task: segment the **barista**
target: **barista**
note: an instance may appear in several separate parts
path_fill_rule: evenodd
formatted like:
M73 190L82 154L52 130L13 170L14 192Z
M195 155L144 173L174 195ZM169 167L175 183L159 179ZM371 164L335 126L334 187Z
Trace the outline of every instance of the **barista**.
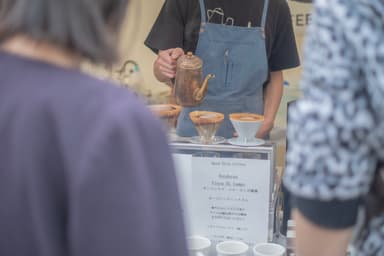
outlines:
M177 59L187 51L192 51L204 61L203 70L204 76L210 73L215 74L215 79L210 80L206 97L200 107L184 108L179 117L177 131L180 136L196 136L196 131L189 117L189 112L197 109L220 112L225 114L225 119L217 134L229 138L233 136L234 130L228 118L228 113L239 112L250 112L264 115L265 121L255 136L264 138L272 128L283 92L283 77L282 70L299 66L299 60L291 20L289 8L285 0L243 0L239 1L229 0L166 0L158 17L152 29L145 42L147 46L157 53L158 57L154 64L154 74L159 81L170 84L175 75Z

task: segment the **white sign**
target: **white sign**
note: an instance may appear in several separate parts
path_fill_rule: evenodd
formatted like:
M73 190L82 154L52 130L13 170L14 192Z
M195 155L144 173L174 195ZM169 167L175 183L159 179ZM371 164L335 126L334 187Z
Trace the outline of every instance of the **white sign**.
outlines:
M173 154L173 157L176 171L177 181L178 181L179 191L185 223L186 232L191 235L196 233L195 232L192 225L194 222L192 218L192 177L192 155L188 154Z
M202 235L207 237L214 241L231 240L241 240L250 244L268 241L269 231L270 188L271 182L271 160L231 158L203 157L194 157L185 155L175 154L174 156L175 160L186 219L188 223L187 228L189 235Z

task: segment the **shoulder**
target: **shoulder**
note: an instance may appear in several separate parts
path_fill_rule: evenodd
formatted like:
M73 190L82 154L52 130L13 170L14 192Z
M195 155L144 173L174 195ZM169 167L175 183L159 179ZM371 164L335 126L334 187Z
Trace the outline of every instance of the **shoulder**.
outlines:
M340 20L345 21L341 24L348 24L347 20L358 19L369 19L371 20L383 17L384 6L384 2L377 0L318 0L314 2L314 10L318 16L332 16Z
M315 26L320 26L332 33L341 32L345 36L346 42L355 47L356 51L365 54L365 51L359 51L360 47L366 48L371 46L375 49L374 44L382 44L384 36L384 25L383 21L384 17L384 2L379 0L316 0L314 6L314 16Z
M277 26L286 26L286 25L291 23L291 11L287 1L285 0L269 0L268 13L268 23L273 26L277 24Z
M272 7L281 7L288 6L287 0L269 0L269 6Z
M287 2L287 0L269 0L269 7L268 9L269 13L281 13L279 12L285 13L289 13L289 6Z
M148 108L143 101L127 88L121 88L108 82L90 79L88 84L83 85L88 92L88 96L79 97L76 103L82 109L72 107L73 119L78 120L77 123L67 125L78 130L72 129L75 134L81 132L88 131L86 135L82 139L84 144L85 152L92 152L95 145L115 145L111 147L123 147L121 148L133 147L137 149L148 150L150 146L162 149L166 152L166 139L165 132L161 123Z
M109 127L116 126L130 126L130 129L147 124L152 125L156 125L154 118L142 100L135 95L130 89L121 87L111 82L95 78L79 72L67 72L67 74L61 73L61 77L65 77L65 79L59 79L51 89L51 93L48 93L50 108L57 109L56 113L58 117L67 120L64 116L71 116L73 120L77 121L72 123L82 129L93 129L93 127L102 126L107 123ZM67 126L72 126L68 122ZM55 77L54 72L51 76Z
M148 109L145 104L134 92L127 88L119 87L118 85L108 81L96 79L85 75L80 75L83 77L84 81L81 86L84 91L88 91L90 95L93 95L93 99L88 98L87 102L89 102L91 107L94 107L98 115L105 115L106 118L119 122L125 122L128 120L134 120L138 122L153 122L153 116ZM88 97L85 94L84 97ZM94 103L98 102L98 104Z
M166 0L164 3L162 12L163 11L177 11L181 12L190 11L196 9L198 6L199 8L199 0Z

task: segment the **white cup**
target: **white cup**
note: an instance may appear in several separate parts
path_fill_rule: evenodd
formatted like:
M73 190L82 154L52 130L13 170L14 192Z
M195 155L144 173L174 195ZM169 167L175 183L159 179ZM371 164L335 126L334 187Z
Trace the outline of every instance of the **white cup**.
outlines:
M286 252L286 248L278 244L272 243L259 243L261 244L256 244L253 249L254 255L257 256L284 256Z
M225 241L218 243L216 246L217 255L220 256L246 256L249 248L248 245L243 242L239 241Z
M208 255L210 246L211 246L211 242L209 239L202 236L191 236L187 238L187 242L188 246L189 256L203 256Z
M229 118L234 128L238 135L238 140L245 143L254 140L257 132L262 124L264 120L264 117L256 114L248 113L233 113L229 115Z

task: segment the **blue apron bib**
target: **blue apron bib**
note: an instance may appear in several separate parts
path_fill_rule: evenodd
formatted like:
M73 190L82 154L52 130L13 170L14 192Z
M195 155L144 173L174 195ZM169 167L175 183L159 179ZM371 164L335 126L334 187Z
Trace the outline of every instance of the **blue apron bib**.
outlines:
M262 16L261 27L250 27L230 26L222 24L209 23L206 19L206 12L204 0L199 0L201 12L201 24L199 38L195 54L203 60L203 71L204 77L209 73L215 74L215 78L210 80L207 93L202 104L196 107L184 107L180 114L176 131L179 136L187 137L197 135L197 131L189 117L190 112L196 110L202 110L219 112L224 114L225 118L216 135L228 138L233 137L234 129L229 119L229 114L236 112L248 112L252 113L263 114L264 110L263 93L263 86L268 76L268 65L265 42L265 35L264 30L268 8L269 0L264 0L264 7Z

